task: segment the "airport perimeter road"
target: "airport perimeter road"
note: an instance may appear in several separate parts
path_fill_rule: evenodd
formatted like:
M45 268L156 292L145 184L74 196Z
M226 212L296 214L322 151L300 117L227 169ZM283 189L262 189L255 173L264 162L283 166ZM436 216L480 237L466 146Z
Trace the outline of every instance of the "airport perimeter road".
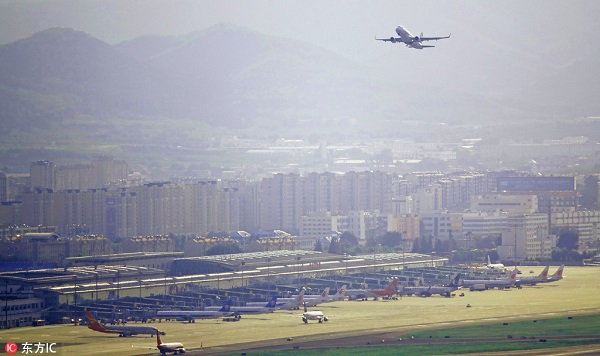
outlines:
M300 311L278 311L274 313L250 316L244 315L240 322L225 322L220 319L210 320L199 320L194 323L168 322L150 324L166 332L162 342L182 342L191 354L217 354L242 352L249 349L278 347L291 348L294 343L329 340L322 345L343 346L345 340L384 334L389 335L409 333L413 331L448 327L454 325L472 325L480 323L494 323L524 319L549 318L565 315L600 314L600 267L565 267L565 279L557 282L508 290L491 290L480 292L464 291L465 297L446 298L437 296L428 298L408 297L393 301L346 301L322 304L311 310L320 310L330 318L329 322L320 324L316 322L301 323ZM48 342L57 344L56 350L62 355L76 354L97 355L120 353L130 355L150 355L157 354L155 339L146 335L126 338L95 332L83 326L57 325L53 326L19 328L0 331L0 343ZM529 276L529 267L522 267L523 272ZM530 268L539 274L542 268Z

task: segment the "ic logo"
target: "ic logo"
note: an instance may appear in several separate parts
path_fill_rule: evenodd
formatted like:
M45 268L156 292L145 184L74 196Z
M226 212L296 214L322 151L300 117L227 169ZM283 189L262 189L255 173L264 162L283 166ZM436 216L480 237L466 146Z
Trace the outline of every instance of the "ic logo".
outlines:
M16 343L12 342L8 342L5 346L5 350L7 354L11 355L17 352L18 351L18 347Z

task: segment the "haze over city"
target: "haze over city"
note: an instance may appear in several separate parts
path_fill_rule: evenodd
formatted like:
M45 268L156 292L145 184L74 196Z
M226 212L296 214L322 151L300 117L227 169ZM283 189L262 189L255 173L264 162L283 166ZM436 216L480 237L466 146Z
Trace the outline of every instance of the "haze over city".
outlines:
M276 138L305 140L307 144L348 144L367 138L386 138L460 142L462 138L483 139L483 143L539 142L583 136L586 142L597 142L600 136L597 121L600 109L596 96L600 92L599 45L593 40L600 31L600 4L594 1L423 2L295 1L14 1L0 1L0 50L5 66L0 65L4 85L3 146L12 146L0 163L9 170L24 171L30 160L76 161L89 159L99 147L139 143L184 168L199 161L233 170L235 164L197 156L199 142L206 144L218 137L269 138L268 147ZM376 41L374 37L389 38L400 24L419 36L453 36L448 40L430 42L437 47L417 51L402 44ZM72 50L67 59L57 55L43 56L31 36L44 30L38 40ZM56 150L31 154L42 138L74 154L70 158L56 157ZM125 149L97 152L139 163L145 161ZM154 147L161 144L195 149L195 157ZM53 124L94 140L80 140L57 133ZM64 66L83 76L64 76L68 69L49 74L48 68ZM74 30L72 41L56 32ZM38 58L38 63L31 64L18 55ZM77 32L91 36L76 41ZM168 165L157 176L168 176Z

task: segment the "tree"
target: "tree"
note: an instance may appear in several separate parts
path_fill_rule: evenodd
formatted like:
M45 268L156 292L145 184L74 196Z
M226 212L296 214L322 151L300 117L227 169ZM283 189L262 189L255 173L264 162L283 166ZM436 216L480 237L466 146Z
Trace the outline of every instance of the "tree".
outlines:
M558 232L559 238L557 243L557 247L566 249L571 250L577 250L578 244L579 235L577 231L570 228L566 227L564 228L560 228Z
M318 238L316 241L314 249L314 251L323 252L323 248L321 240Z
M400 233L401 232L386 232L386 233L378 238L378 242L383 246L392 248L401 244L402 237Z
M343 254L342 246L340 242L338 237L332 237L332 238L331 242L329 246L328 253L337 254Z
M340 242L345 246L357 246L358 244L358 239L352 232L348 231L344 231L340 236Z
M226 243L219 243L213 246L206 251L206 255L208 256L212 255L231 254L240 253L243 251L242 250L238 244L234 242L228 242Z

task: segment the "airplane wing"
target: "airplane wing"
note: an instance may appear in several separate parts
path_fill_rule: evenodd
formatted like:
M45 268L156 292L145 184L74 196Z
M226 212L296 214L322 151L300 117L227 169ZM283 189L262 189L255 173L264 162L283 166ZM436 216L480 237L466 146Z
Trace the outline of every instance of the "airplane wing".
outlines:
M398 37L382 38L378 38L376 37L373 39L386 42L399 43L403 43L405 42L401 39L403 38Z
M440 37L419 37L419 40L422 41L426 41L437 40L450 38L451 34L448 35L450 36ZM424 45L423 47L425 47Z

